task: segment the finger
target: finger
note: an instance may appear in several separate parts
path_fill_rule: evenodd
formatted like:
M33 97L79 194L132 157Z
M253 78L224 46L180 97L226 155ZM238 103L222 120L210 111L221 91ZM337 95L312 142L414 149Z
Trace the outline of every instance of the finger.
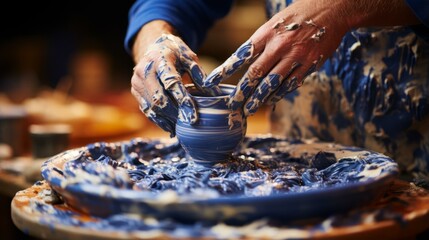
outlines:
M272 105L276 104L279 101L288 93L289 93L295 90L302 85L306 77L310 75L312 73L317 70L323 60L323 55L320 55L318 59L314 60L311 65L306 68L300 68L304 70L303 71L299 71L293 74L291 74L289 78L283 82L279 88L268 98L267 103L267 104Z
M289 64L289 61L280 61L271 71L261 82L256 89L250 98L246 102L244 106L244 112L245 116L252 115L256 112L259 107L266 102L268 98L280 88L283 84L284 80L288 78L300 65L300 64L296 62Z
M216 86L209 88L203 88L202 85L203 80L206 76L206 75L202 68L198 65L197 60L197 56L180 38L170 35L166 35L157 42L158 43L162 41L169 40L173 46L167 47L165 48L170 50L173 54L175 56L180 60L178 66L178 72L179 70L181 77L184 72L187 72L191 78L192 81L195 85L200 91L203 95L216 96L221 94L220 89Z
M158 108L155 104L151 104L151 100L147 99L132 87L131 92L139 103L139 107L140 109L150 121L154 122L155 124L165 131L170 133L170 137L175 137L175 127L176 119L172 116L177 116L177 108L170 104L168 108L162 109Z
M319 55L319 57L313 61L309 68L307 70L302 76L302 79L304 79L311 74L317 70L320 66L323 61L323 55Z
M179 114L179 118L183 121L192 124L196 122L198 117L197 116L196 107L190 95L187 91L181 80L180 74L177 70L175 65L170 61L164 58L162 58L159 63L157 69L157 76L163 85L166 90L176 101L178 105ZM158 107L167 107L161 105Z
M192 58L190 57L188 51L187 53L186 51L181 60L185 67L185 69L189 74L193 82L197 88L203 95L208 96L218 96L222 93L220 89L217 85L215 85L208 87L202 87L203 85L203 81L206 77L205 73L198 63L193 59L197 57L196 56L196 55Z
M145 65L138 65L135 67L135 71L131 79L132 87L131 91L139 103L140 110L153 122L165 131L169 132L172 137L175 135L175 125L178 111L176 107L163 89L156 77L156 73L154 67L155 63L153 60L147 59ZM162 109L156 106L158 105L168 106Z
M269 97L266 102L267 102L268 105L273 105L279 101L288 93L296 89L297 87L297 77L295 76L293 76L288 79L285 79L282 83L280 87L272 94Z
M277 51L264 51L250 66L242 78L241 78L233 92L230 95L229 106L234 110L242 107L244 104L254 92L256 88L263 79L270 71L272 67L276 64L280 57L281 56L275 52Z
M229 77L233 74L238 70L245 64L251 62L258 52L263 50L255 49L254 45L250 39L244 43L221 65L212 71L203 82L203 87L209 87L217 85L225 79Z
M280 85L282 77L280 74L272 73L264 77L260 84L259 84L257 88L250 98L246 101L246 103L243 108L245 117L246 116L251 115L253 115L262 103L266 95L269 94Z

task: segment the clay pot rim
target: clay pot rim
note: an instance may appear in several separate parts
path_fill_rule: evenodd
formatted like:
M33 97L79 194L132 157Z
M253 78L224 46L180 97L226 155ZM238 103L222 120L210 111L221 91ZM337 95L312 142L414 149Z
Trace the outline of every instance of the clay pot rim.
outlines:
M223 95L217 96L196 96L194 95L188 90L189 94L193 97L191 98L200 99L220 99L229 98L231 94L236 86L232 84L219 84L218 86L220 87L223 93ZM196 88L195 84L191 83L189 84L185 84L185 88L187 89L195 90Z

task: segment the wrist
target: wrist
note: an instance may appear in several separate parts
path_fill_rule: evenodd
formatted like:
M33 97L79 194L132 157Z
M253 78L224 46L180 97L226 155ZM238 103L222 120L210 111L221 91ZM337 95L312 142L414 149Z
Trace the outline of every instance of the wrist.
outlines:
M158 38L164 34L176 34L176 31L172 25L165 21L161 20L155 20L145 24L140 30L136 36L133 45L132 49L133 57L134 61L137 63L142 56L147 52L149 46L155 42Z
M310 14L306 16L301 20L303 21L312 20L316 23L327 28L327 31L341 35L343 35L352 29L352 27L348 20L350 13L348 10L348 2L354 2L354 0L338 0L334 1L330 0L308 0L306 1L298 1L296 3L303 2L303 6L300 6L296 14L299 15L299 12L305 12Z
M344 0L340 0L346 21L350 29L353 29L361 27L377 27L402 26L406 26L420 23L418 20L406 4L404 0L391 0L387 1L383 0L360 0L356 1Z

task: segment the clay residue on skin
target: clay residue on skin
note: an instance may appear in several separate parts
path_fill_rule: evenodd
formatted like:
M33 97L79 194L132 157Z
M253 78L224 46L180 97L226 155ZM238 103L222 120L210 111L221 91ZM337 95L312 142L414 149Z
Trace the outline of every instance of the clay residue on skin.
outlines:
M292 23L288 25L287 25L284 27L286 31L290 31L297 30L301 25L298 23Z
M236 52L231 55L223 64L219 66L210 73L204 81L203 87L210 87L218 84L225 79L229 77L235 72L243 65L249 62L253 59L254 55L254 46L252 42L248 40L239 47Z
M238 112L234 111L235 112L231 112L228 116L228 121L229 129L232 130L232 128L235 126L233 125L239 124L241 127L243 123L243 117L240 113L239 115Z
M323 27L319 29L318 32L312 35L311 38L312 39L317 42L319 42L322 37L326 32L326 28L324 27Z
M280 85L284 80L282 76L278 74L273 73L268 75L267 75L261 82L256 89L252 96L247 102L244 109L244 112L246 116L254 114L261 104L265 102L268 97L278 89Z
M144 77L147 79L149 75L152 70L154 62L155 61L149 61L151 62L147 63L144 69ZM135 69L136 68L132 69L135 70Z
M287 24L286 25L284 17L282 19L275 23L273 27L272 27L276 32L277 33L282 33L288 31L293 31L298 29L301 25L298 23L293 22L289 24Z
M166 101L166 96L161 92L157 90L153 96L153 98L152 96L153 102L157 107L162 108L166 107L168 103L168 101Z
M256 79L251 79L247 76L245 76L239 83L234 90L230 95L231 97L228 104L231 108L231 109L235 110L243 106L245 100L249 98L255 88L259 84L261 79L260 78Z
M316 33L311 36L311 39L315 41L315 42L319 42L324 34L326 33L326 27L320 27L311 19L309 20L307 20L303 22L307 25L318 29Z
M275 23L273 27L272 28L276 30L277 30L282 26L284 26L285 20L283 17L282 19Z
M310 20L306 20L305 23L306 24L313 27L318 27L318 24L317 26L311 18Z
M136 81L141 81L144 83L134 83L131 92L139 101L141 110L150 120L169 133L172 138L175 134L175 125L178 119L193 124L197 121L198 117L195 106L193 102L182 83L182 74L187 72L199 90L206 96L217 96L221 92L218 86L214 85L210 87L202 88L203 80L206 74L198 64L196 54L179 38L170 34L162 34L148 49L144 55L146 62L141 72L134 72ZM153 87L148 87L149 83ZM157 89L155 92L151 89Z

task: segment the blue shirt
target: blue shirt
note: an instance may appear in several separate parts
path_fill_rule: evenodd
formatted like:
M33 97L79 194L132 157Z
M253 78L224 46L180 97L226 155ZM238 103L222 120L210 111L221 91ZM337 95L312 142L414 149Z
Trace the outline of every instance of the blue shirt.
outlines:
M142 26L147 23L154 20L164 20L168 22L174 27L185 42L191 49L196 50L204 40L207 32L212 26L215 21L225 16L231 8L233 1L231 0L170 0L137 0L130 9L129 14L129 23L125 39L125 48L128 53L131 53L131 49L134 38Z

